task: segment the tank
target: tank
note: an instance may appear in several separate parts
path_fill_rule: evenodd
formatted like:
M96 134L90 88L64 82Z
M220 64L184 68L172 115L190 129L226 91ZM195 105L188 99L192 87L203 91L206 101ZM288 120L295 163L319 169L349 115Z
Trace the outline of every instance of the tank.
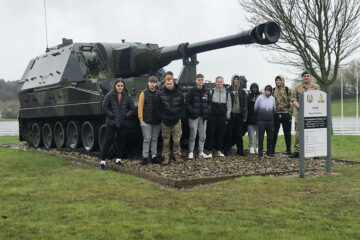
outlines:
M19 93L20 108L18 117L19 125L19 138L26 141L35 147L58 148L82 148L88 151L97 151L103 147L105 131L105 115L102 111L101 106L104 95L111 90L115 79L120 77L124 79L129 93L137 105L138 97L143 89L147 88L147 78L151 75L155 75L162 81L164 73L163 67L175 60L183 59L183 68L176 82L185 89L193 86L196 73L196 54L217 49L238 45L257 43L263 45L276 43L280 36L280 26L274 22L267 22L257 26L251 30L224 37L195 43L183 43L166 47L160 47L156 44L149 43L127 42L123 40L119 43L74 43L69 39L64 39L61 44L46 50L45 54L38 56L30 61L21 79L22 87ZM127 144L134 144L141 135L141 131L136 131L140 126L134 114L130 132Z

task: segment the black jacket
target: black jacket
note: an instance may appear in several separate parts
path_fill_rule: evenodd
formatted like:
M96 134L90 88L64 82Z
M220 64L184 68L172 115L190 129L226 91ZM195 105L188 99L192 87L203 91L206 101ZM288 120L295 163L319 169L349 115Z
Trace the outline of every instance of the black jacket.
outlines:
M160 94L160 105L161 119L165 125L172 126L174 126L181 118L185 117L185 113L186 107L184 102L184 98L183 94L181 90L177 84L176 83L174 87L171 91L165 87L162 90Z
M145 97L143 109L143 119L146 123L151 124L158 124L161 122L160 113L160 91L156 89L154 92L153 92L148 89L143 90Z
M135 108L134 105L132 98L128 95L126 88L124 88L124 92L121 99L120 104L119 104L115 90L112 90L105 95L102 105L102 108L106 115L106 124L115 127L122 127L127 125L128 118L133 114Z
M256 114L254 110L254 106L255 104L256 98L260 96L259 88L257 84L256 83L252 83L250 87L250 92L252 88L254 86L256 86L258 90L257 92L251 92L248 95L248 109L247 124L255 125L257 123L257 119Z
M206 86L204 86L200 89L196 86L195 86L191 89L190 89L186 96L186 100L185 100L187 108L187 116L191 119L195 119L201 116L204 120L208 119L209 114L211 110L211 106L209 100L210 95L209 90L204 87Z
M240 114L242 114L243 118L243 120L247 120L248 108L248 104L247 93L241 88L239 88L237 96L239 97L240 109ZM229 86L227 89L228 93L229 92L232 99L232 104L234 104L234 100L235 96L232 91L234 91L234 90L233 86Z

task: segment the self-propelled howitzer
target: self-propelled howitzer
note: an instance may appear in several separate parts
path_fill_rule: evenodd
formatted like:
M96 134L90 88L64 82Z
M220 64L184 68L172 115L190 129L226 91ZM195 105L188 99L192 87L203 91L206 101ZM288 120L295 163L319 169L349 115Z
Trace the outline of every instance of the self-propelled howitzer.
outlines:
M19 114L19 134L20 140L25 140L35 146L44 146L48 148L55 146L59 148L67 147L76 148L83 146L86 151L94 151L98 145L101 149L104 140L105 116L100 107L104 96L112 87L114 79L120 77L124 79L130 94L136 103L140 92L147 87L147 78L151 75L157 75L161 80L164 72L162 68L172 61L182 59L184 65L177 82L181 86L192 86L195 78L197 61L195 54L236 45L257 43L262 44L271 44L277 42L280 36L280 27L275 22L267 22L247 31L229 36L196 43L183 43L167 47L160 47L156 44L131 42L111 43L73 43L72 40L63 39L63 43L47 50L45 54L38 56L30 61L22 77L23 85L19 94L20 105ZM129 128L134 129L138 128L138 123L134 115L132 124ZM128 144L132 144L131 137L138 141L136 134L130 134Z

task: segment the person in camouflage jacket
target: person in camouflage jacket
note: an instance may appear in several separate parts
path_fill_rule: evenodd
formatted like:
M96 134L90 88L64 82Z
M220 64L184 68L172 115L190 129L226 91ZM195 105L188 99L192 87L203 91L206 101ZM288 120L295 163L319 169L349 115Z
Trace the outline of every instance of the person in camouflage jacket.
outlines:
M280 125L282 125L283 129L286 146L287 155L291 155L291 132L292 118L294 107L292 101L292 93L291 89L285 86L285 81L283 75L279 75L275 77L275 88L273 88L273 97L275 98L276 106L276 112L274 116L274 124L273 149L274 154L275 151Z
M299 116L298 112L299 108L299 95L304 93L305 92L313 90L320 90L320 86L316 84L311 81L312 76L308 70L305 70L302 74L302 83L295 87L294 89L294 93L292 97L292 101L297 110L297 111L295 119L295 126L296 136L294 149L294 153L291 157L298 158L299 156Z

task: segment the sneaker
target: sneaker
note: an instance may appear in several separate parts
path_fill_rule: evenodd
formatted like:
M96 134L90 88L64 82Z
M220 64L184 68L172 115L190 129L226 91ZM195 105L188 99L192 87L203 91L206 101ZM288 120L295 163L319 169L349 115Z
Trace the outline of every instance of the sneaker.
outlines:
M263 154L259 154L259 159L262 159L263 158Z
M292 156L290 157L293 158L299 158L299 152L294 152Z
M105 161L101 161L100 165L100 169L103 170L105 170L105 164L106 162Z
M116 159L116 165L119 166L123 166L122 161L121 163L121 159Z
M251 147L250 150L250 154L255 154L255 150L254 147Z
M237 154L241 156L245 156L244 152L242 151L244 150L237 150Z
M225 156L221 151L217 151L217 157L225 157Z
M188 159L193 159L194 155L193 157L193 152L189 152L188 157Z
M204 158L205 159L209 158L209 155L208 155L203 152L202 152L200 153L199 154L199 158ZM212 155L211 156L212 158Z
M151 161L153 164L159 164L160 162L159 163L158 159L156 155L154 156L152 156Z
M161 163L163 165L168 165L169 163L169 157L167 156L166 155Z
M211 152L208 154L208 158L212 158L213 156Z
M293 155L292 154L291 150L288 150L286 154L289 156Z
M275 157L274 154L266 153L266 157L270 158L274 158Z
M143 158L143 159L140 164L141 165L143 166L148 164L147 158Z

